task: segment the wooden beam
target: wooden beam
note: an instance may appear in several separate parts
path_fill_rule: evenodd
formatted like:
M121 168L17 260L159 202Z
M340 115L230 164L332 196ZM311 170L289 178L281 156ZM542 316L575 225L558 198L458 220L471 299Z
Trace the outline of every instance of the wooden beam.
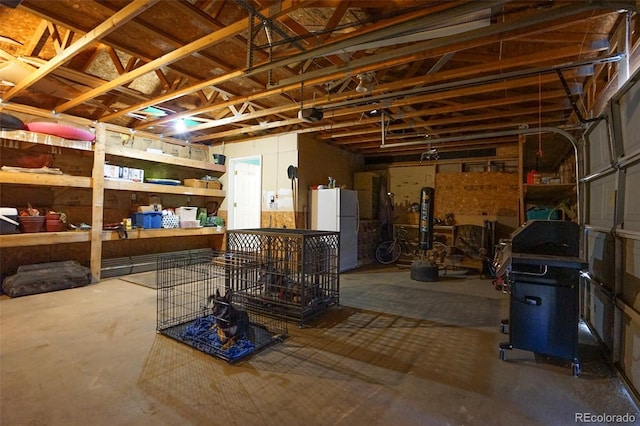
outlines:
M238 34L246 29L249 21L247 17L232 24L172 51L128 73L122 75L107 83L57 107L56 111L61 112L65 111L88 100L96 97L106 92L137 78L158 68L169 65L179 60L211 46L221 41ZM312 0L296 2L291 0L292 4L291 8L293 9L301 7ZM145 0L148 1L158 1L156 0ZM193 89L187 93L193 92Z
M422 85L433 84L442 81L466 77L478 74L485 74L492 71L505 70L512 68L520 68L524 66L543 63L550 61L601 50L597 49L581 51L579 47L566 47L543 52L533 55L526 55L502 61L497 61L493 64L482 64L444 72L439 72L378 86L373 93L382 93ZM276 88L218 104L200 107L185 111L155 120L139 124L138 128L143 128L160 125L175 119L193 116L211 112L228 107L239 102L252 101L298 88L298 82L287 86ZM330 103L335 103L355 97L351 90L341 95L334 95L316 99L315 105L320 106ZM339 75L327 75L321 80L328 81L342 76L341 70ZM103 117L104 122L120 114L114 114ZM292 105L293 110L298 109L299 105ZM134 111L137 109L129 108L125 111Z
M467 123L475 121L487 121L503 119L508 117L531 116L538 114L539 110L537 106L530 108L518 108L505 111L494 111L490 113L449 117L437 120L428 120L424 123L432 126L436 126L456 124L463 122ZM380 129L358 129L357 131L321 136L320 139L330 139L334 142L341 143L339 139L346 138L345 144L368 142L380 139ZM557 106L554 106L544 109L544 112L549 112L566 109L565 107ZM390 131L407 129L411 127L404 125L398 126L389 126ZM406 138L406 135L397 135L389 134L386 139L390 140ZM358 137L357 142L353 139Z
M168 101L191 93L205 87L220 84L234 79L240 77L249 77L256 74L283 67L282 61L290 63L312 58L321 54L321 51L316 54L307 54L310 52L316 52L316 49L297 55L289 56L283 60L267 62L251 69L240 69L199 83L176 92L163 95L154 99L153 102L143 103L121 110L116 113L102 117L100 121L108 121L131 112L153 105ZM371 38L379 37L377 30L384 31L390 23L386 21L385 22L366 27L365 33L360 36L366 37L365 41ZM317 5L317 1L313 0L302 0L294 6L288 6L282 5L282 11L277 15L283 15L297 9L309 6L310 4ZM419 11L409 16L410 20L416 21L423 18L429 13L433 13L434 9L445 10L451 6L445 5L441 5L436 8ZM281 87L275 91L266 91L272 94L280 94L292 89L299 87L299 83L297 82L286 87ZM339 42L348 44L352 37L355 37L352 33L339 38ZM403 17L403 21L397 22L398 21L391 22L397 25L406 25L405 19L408 17ZM245 28L250 20L246 19L240 22L245 22ZM329 77L320 82L328 81L334 77ZM478 9L478 6L466 6L470 8ZM250 99L243 99L239 102L242 102ZM336 47L336 42L331 44ZM288 1L295 3L295 0ZM101 93L95 93L96 96ZM267 8L264 13L268 12ZM485 3L484 7L488 7ZM325 49L324 45L321 49Z
M48 32L48 22L42 19L39 24L31 38L28 43L22 46L21 50L24 56L37 56L41 49L43 44L42 40L46 39Z
M497 82L491 84L468 87L407 98L397 99L390 101L388 107L396 107L402 105L430 102L453 97L471 96L475 94L488 93L526 86L535 85L552 81L556 81L557 77L553 74L549 74L541 77L536 76ZM331 116L336 117L346 115L360 114L369 111L371 106L350 106L331 112ZM206 135L193 138L191 142L201 142L207 140L230 136L243 133L245 129L237 129L228 131L216 133L215 135ZM286 125L296 122L300 123L302 121L297 119L292 119L269 124L268 126L264 126L261 128L273 128L275 123L280 123ZM319 126L306 129L300 132L313 131L320 131L327 127L327 123L323 123ZM494 99L487 102L490 107ZM455 111L459 106L450 108ZM257 131L260 127L254 126Z
M112 32L150 7L160 0L136 0L126 6L109 19L82 37L66 49L58 54L50 60L43 66L18 83L2 97L4 102L9 100L25 89L29 87L46 76L78 53L89 44Z

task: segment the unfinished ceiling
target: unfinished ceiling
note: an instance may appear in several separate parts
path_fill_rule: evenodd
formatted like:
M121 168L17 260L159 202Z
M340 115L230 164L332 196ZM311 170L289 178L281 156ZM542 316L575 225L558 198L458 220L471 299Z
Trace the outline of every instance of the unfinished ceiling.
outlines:
M435 147L443 155L516 144L520 129L560 126L578 136L585 126L580 122L599 110L598 97L609 92L622 64L637 64L639 53L633 49L639 36L636 1L584 1L550 0L519 1L335 0L133 0L0 0L0 95L2 102L27 105L205 144L229 143L285 132L302 132L373 159L416 159L427 150Z

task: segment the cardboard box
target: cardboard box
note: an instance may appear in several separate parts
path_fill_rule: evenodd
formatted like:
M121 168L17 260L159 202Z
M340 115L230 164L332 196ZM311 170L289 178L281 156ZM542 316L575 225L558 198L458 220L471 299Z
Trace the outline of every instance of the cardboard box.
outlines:
M129 168L127 167L120 166L120 169L119 178L125 180L129 180Z
M354 189L359 190L367 190L374 191L379 188L379 175L373 172L355 172L354 175Z
M104 176L105 178L118 179L120 178L120 166L108 164L105 164L104 169Z
M190 146L189 149L189 158L193 160L200 161L207 161L208 157L208 150L206 147L202 147Z
M144 170L140 169L130 168L129 171L129 179L127 180L130 180L134 182L143 182L144 180Z
M219 190L222 189L222 183L218 181L205 180L197 179L184 179L184 185L190 187L202 188L215 189Z
M129 134L123 133L107 130L106 141L106 145L131 148L133 145L133 136Z
M171 143L167 142L164 142L162 147L163 153L182 158L189 158L190 151L189 146L185 146Z
M218 181L207 181L207 188L212 189L216 189L218 190L222 189L222 183Z
M190 187L203 188L207 188L207 181L198 179L184 179L184 181L183 182L185 186Z
M148 205L141 205L137 206L137 212L161 212L162 210L162 205L158 204L152 204Z
M378 213L378 194L370 190L358 189L357 194L359 206L359 212L360 218L365 219L377 219Z
M147 137L143 137L135 135L133 138L132 148L140 150L145 151L150 147L151 147L153 143L152 139Z
M407 223L411 225L419 225L420 221L420 213L418 212L408 212L407 215Z

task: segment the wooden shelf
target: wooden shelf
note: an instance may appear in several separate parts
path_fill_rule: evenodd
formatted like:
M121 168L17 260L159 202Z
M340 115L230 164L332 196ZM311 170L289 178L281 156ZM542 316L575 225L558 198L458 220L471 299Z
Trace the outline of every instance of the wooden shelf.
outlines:
M176 185L177 186L148 183L144 183L127 181L110 179L105 178L104 183L104 189L131 191L160 193L189 195L196 195L214 197L225 197L225 191L221 190L202 188L191 187Z
M30 143L34 144L45 145L88 151L93 151L93 143L88 141L80 141L61 138L56 136L48 135L21 130L0 130L0 138L14 141Z
M0 171L0 183L27 185L54 186L88 188L92 188L92 181L89 177L65 175L46 174L42 173L18 172L14 172Z
M226 171L226 167L222 165L182 158L173 156L166 154L160 154L123 147L118 147L107 145L105 148L105 154L147 161L152 162L169 164L173 165L223 173Z
M108 190L223 198L227 195L224 190L190 187L180 185L176 186L108 179L103 177L106 160L128 159L127 164L153 167L158 163L163 170L175 171L180 176L192 177L196 175L207 174L219 176L226 172L226 166L210 162L188 159L165 154L154 153L116 145L107 145L108 137L106 124L99 123L96 127L96 142L68 140L54 136L40 134L22 130L14 131L0 130L0 141L3 149L15 149L28 150L34 145L42 145L54 147L53 152L60 148L79 151L70 155L81 157L92 156L92 169L88 171L88 164L83 164L83 172L85 176L59 175L40 173L0 171L0 185L16 185L15 191L30 191L29 187L57 187L88 188L91 193L91 205L87 205L85 213L90 211L91 217L90 222L96 226L88 231L47 232L0 235L0 248L56 245L68 243L89 243L91 273L99 281L103 242L120 241L117 231L102 231L105 194ZM135 229L127 232L128 239L169 238L166 245L171 245L171 238L224 236L225 229L218 231L216 227L197 228L153 229ZM39 111L29 109L25 114L40 116Z
M221 235L225 234L225 227L219 232L216 227L202 227L200 228L175 228L163 229L135 229L127 231L127 239L143 239L152 238L175 237L200 236L207 235ZM102 241L110 241L121 240L117 232L115 231L102 231Z
M524 184L524 194L527 203L534 203L538 202L555 203L575 195L576 191L576 184Z
M65 232L47 232L27 233L0 235L0 248L13 247L38 246L52 244L87 242L91 240L90 232L86 231L69 231Z

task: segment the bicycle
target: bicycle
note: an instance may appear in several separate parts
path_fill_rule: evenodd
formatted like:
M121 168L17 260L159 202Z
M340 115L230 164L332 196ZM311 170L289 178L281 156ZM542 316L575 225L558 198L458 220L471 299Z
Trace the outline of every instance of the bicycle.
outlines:
M425 258L425 253L424 249L420 255L417 241L413 242L408 240L407 235L407 230L403 227L399 227L396 232L393 239L382 242L376 249L375 256L377 261L382 264L389 264L397 262L403 253L412 256L416 259ZM445 260L450 253L450 249L447 245L440 242L434 241L432 247L428 252L427 258L433 263L441 267L446 269Z
M407 238L407 232L405 228L401 227L396 230L393 240L383 241L376 249L375 256L377 261L382 264L388 264L395 263L400 257L403 251L410 252L406 247L411 247L415 253L417 250L417 243L411 244Z

